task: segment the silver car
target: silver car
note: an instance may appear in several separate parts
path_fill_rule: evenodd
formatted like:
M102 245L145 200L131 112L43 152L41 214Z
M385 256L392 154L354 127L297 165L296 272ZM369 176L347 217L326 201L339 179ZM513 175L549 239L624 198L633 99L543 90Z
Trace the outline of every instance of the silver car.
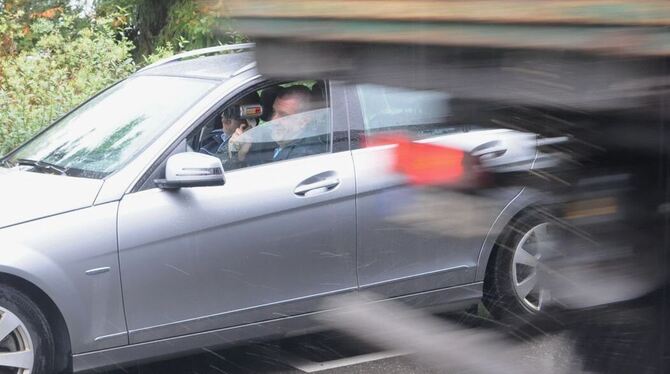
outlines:
M419 307L467 308L485 298L495 314L537 312L547 296L536 286L537 250L533 244L546 232L546 223L530 212L535 198L521 188L498 189L492 193L468 194L412 188L403 176L393 172L393 145L372 141L377 134L404 133L419 142L458 146L479 155L484 162L528 169L536 157L533 134L452 123L448 94L330 81L270 81L257 73L250 44L197 51L165 60L144 69L90 99L0 160L0 373L51 373L99 369L193 352L200 349L300 333L320 327L313 317L325 313L324 298L365 290Z

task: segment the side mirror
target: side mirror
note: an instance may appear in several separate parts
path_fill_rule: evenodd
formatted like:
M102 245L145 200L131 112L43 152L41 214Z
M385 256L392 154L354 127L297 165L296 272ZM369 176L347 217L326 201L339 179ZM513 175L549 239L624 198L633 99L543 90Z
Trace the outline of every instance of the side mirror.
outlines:
M186 152L173 155L168 158L165 171L166 179L155 179L154 182L160 189L177 189L187 187L215 186L224 185L225 180L222 163L217 157L212 156L195 152Z

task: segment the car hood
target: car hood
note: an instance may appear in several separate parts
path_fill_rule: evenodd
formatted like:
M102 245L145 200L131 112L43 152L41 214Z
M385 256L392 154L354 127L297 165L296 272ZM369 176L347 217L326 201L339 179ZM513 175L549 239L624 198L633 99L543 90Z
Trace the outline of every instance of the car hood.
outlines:
M17 169L8 169L0 167L0 228L61 213L86 207L93 205L96 197L103 183L101 180L78 178L21 171Z

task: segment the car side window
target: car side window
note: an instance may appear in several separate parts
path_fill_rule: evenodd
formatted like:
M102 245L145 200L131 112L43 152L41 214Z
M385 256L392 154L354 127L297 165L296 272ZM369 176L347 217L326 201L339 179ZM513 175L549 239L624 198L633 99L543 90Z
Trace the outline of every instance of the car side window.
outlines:
M187 139L190 150L212 155L220 158L225 170L231 170L331 152L331 139L332 129L329 100L327 94L327 83L323 81L300 81L256 87L244 93L232 102L225 105L191 134Z
M367 137L385 133L405 133L416 139L422 139L451 133L462 130L461 126L454 125L449 123L450 111L450 97L447 93L436 91L423 91L369 84L355 86L361 110L363 126L363 133Z

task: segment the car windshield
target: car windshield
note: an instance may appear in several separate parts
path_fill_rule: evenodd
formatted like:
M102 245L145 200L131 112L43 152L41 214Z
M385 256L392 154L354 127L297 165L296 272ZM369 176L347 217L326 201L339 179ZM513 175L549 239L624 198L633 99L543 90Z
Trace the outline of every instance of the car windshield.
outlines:
M27 165L32 171L45 172L57 170L62 174L73 176L92 178L102 178L118 170L131 160L150 144L193 104L216 86L216 82L206 80L159 76L141 76L128 79L114 86L64 117L50 128L13 153L11 157L4 163L8 165Z

